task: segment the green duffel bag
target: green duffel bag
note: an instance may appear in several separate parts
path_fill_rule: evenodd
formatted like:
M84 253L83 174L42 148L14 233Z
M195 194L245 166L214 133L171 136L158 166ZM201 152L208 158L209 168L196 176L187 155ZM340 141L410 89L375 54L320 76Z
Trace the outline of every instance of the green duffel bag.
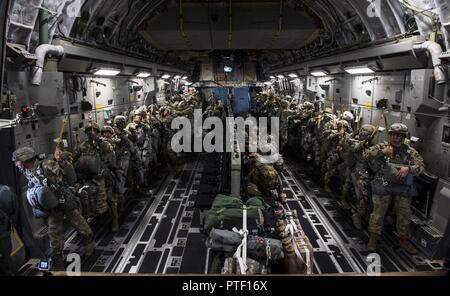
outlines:
M242 222L243 208L223 208L221 209L212 209L208 211L205 222L204 229L209 230L213 228L222 228L231 229L234 227L238 228L242 228ZM254 225L264 225L264 209L257 207L251 206L247 208L247 224L250 229Z
M239 229L242 227L243 204L242 199L223 195L218 195L215 199L211 208L208 212L205 221L204 229L208 231L214 227L217 228L230 228L235 227ZM248 200L247 205L247 219L248 227L251 227L255 225L263 225L266 210L268 209L268 206L261 198L255 197Z
M211 209L231 208L242 208L244 204L240 198L233 197L220 194L218 194L215 198L212 205Z

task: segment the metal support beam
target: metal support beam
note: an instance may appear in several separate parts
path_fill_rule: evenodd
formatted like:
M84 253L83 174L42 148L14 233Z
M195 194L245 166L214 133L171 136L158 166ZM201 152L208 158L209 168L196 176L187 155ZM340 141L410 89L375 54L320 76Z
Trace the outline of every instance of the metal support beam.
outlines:
M84 45L76 44L68 41L62 40L55 40L54 44L63 46L65 50L65 54L71 56L88 60L96 60L101 61L105 63L111 63L119 65L131 67L135 67L139 69L152 69L153 74L156 67L156 71L166 72L170 72L182 74L189 74L184 70L178 69L163 65L149 62L145 60L140 59L123 55L116 53Z
M367 58L373 58L375 59L383 56L392 54L412 51L413 45L417 40L416 37L412 37L406 39L366 48L357 49L345 53L339 54L324 58L312 60L310 61L281 68L274 69L269 71L269 74L282 73L292 71L296 71L308 68L320 67L327 65L339 64Z
M1 1L0 4L0 97L3 93L3 89L4 71L5 67L6 49L6 39L8 26L7 26L9 7L10 9L10 0L6 0L8 1Z

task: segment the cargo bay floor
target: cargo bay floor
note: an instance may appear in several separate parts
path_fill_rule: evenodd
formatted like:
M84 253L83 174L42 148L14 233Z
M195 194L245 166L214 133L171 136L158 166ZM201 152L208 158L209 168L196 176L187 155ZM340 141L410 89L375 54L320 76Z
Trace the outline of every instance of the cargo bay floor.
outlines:
M207 274L213 258L205 246L205 237L200 231L202 218L200 210L194 207L196 199L200 195L210 194L212 199L216 195L220 181L220 160L217 154L201 154L194 160L183 165L180 171L170 172L158 181L152 196L135 197L130 201L121 217L121 227L117 233L109 233L109 218L98 219L92 223L97 244L94 255L88 258L82 258L82 272L132 273L183 274ZM300 222L314 249L314 274L362 273L367 270L365 245L368 239L368 232L355 230L351 223L351 219L340 206L336 200L328 195L314 182L309 170L288 160L282 176L283 186L287 196L286 208L298 210ZM382 266L382 272L409 272L442 270L442 265L438 262L432 262L422 254L411 256L397 246L395 235L386 231L381 239L379 252ZM68 231L65 252L70 253L79 250L80 246L73 231ZM21 274L28 275L36 274L37 260L31 260L21 268Z

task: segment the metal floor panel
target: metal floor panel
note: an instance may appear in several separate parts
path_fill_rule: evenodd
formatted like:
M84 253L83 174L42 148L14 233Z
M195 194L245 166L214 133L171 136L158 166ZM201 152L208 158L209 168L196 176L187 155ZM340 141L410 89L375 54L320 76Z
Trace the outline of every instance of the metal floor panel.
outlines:
M215 178L211 174L214 168L217 155L211 154L201 154L198 158L184 165L181 171L169 173L154 191L154 196L136 198L130 202L120 220L120 230L113 235L108 231L109 219L106 215L91 223L96 234L97 246L94 255L89 258L82 258L82 270L96 272L178 274L176 273L202 274L206 273L212 261L204 244L205 237L199 230L201 217L200 210L194 207L197 195L202 191L209 192L208 186L213 186ZM338 202L323 191L313 180L308 169L288 160L282 178L287 196L286 208L297 210L300 222L314 249L314 272L321 274L330 273L365 272L367 267L365 246L368 239L368 232L355 230L352 225L351 218L340 206ZM442 265L437 262L431 262L422 254L411 256L397 246L395 235L386 230L380 241L380 255L383 272L414 271L429 271L442 269ZM73 231L67 234L65 253L77 252L82 249ZM30 271L37 261L30 260L34 264L27 264L22 274L34 274ZM216 195L211 191L211 200ZM215 188L219 188L220 177Z

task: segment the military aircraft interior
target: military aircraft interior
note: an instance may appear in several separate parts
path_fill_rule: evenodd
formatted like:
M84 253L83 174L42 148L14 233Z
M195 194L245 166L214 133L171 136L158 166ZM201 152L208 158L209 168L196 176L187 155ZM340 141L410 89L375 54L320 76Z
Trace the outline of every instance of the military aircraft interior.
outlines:
M78 272L84 275L184 275L368 275L445 275L449 269L450 245L450 1L446 0L152 0L1 0L0 5L0 95L0 275L29 276Z

